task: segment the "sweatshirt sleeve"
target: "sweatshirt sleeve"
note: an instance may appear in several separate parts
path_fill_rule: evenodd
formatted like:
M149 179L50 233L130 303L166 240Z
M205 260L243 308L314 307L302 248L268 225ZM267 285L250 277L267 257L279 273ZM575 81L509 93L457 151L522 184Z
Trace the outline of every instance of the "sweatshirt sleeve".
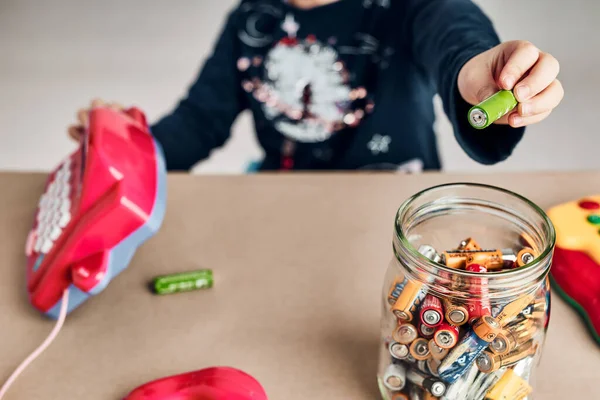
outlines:
M471 127L467 119L468 110L472 107L463 99L458 90L457 79L462 66L473 57L498 45L500 41L491 22L471 0L409 0L406 4L406 35L413 56L417 64L427 72L432 79L443 102L445 112L450 120L457 140L466 153L477 162L490 165L507 159L524 134L524 128L513 128L507 125L492 125L484 130L477 130Z
M161 119L151 128L152 133L163 149L167 170L188 170L198 162L208 157L212 150L224 144L229 137L231 126L241 111L247 107L243 96L236 63L239 47L236 29L236 12L234 9L229 15L225 26L211 54L205 62L195 82L189 87L187 95L181 100L172 112Z

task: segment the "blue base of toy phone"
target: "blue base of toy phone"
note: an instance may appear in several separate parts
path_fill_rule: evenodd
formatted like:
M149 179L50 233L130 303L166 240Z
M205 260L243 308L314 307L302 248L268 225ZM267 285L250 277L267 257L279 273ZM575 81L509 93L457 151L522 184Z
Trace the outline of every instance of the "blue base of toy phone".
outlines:
M166 209L167 183L166 167L162 149L156 140L154 143L157 157L157 190L154 206L147 223L142 226L123 240L109 252L107 270L104 279L89 292L85 292L81 290L73 285L69 286L69 295L68 314L89 298L99 293L104 290L111 280L127 268L137 248L156 233L159 229L163 221ZM57 318L63 301L59 300L45 315L55 319Z

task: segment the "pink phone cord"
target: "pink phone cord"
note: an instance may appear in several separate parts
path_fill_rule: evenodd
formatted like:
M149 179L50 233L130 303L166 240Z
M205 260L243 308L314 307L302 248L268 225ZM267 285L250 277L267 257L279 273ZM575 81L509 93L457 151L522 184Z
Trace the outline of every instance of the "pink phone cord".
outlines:
M68 304L69 292L67 288L63 294L61 306L56 324L51 332L41 345L26 358L16 369L0 389L0 400L2 399L10 387L21 373L43 352L48 348L51 343L55 340L65 321L68 309Z

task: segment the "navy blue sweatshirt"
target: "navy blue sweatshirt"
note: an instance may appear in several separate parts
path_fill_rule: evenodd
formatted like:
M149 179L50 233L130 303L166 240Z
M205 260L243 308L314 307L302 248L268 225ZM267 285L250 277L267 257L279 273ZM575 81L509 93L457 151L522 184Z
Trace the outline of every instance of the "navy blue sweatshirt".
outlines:
M251 110L259 143L266 154L260 170L316 170L377 169L436 170L441 168L433 127L434 119L433 95L439 93L459 144L470 157L483 164L492 164L505 160L522 137L524 130L497 125L478 131L470 127L467 120L468 105L458 93L457 80L460 69L468 60L500 43L491 22L470 0L343 0L307 10L295 8L280 0L245 0L231 12L215 47L189 91L172 112L153 126L151 130L164 149L168 170L188 170L228 140L234 119L245 109Z

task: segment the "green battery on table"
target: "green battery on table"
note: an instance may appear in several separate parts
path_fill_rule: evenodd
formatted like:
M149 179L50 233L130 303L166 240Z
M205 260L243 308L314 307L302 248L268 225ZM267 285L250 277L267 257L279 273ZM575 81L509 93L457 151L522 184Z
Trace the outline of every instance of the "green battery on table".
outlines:
M469 110L468 119L471 126L477 129L484 129L508 113L516 107L518 103L512 91L506 90L501 90L479 104L474 106Z
M150 287L153 292L160 295L177 293L212 288L213 284L213 270L206 269L194 271L155 277L150 284Z

